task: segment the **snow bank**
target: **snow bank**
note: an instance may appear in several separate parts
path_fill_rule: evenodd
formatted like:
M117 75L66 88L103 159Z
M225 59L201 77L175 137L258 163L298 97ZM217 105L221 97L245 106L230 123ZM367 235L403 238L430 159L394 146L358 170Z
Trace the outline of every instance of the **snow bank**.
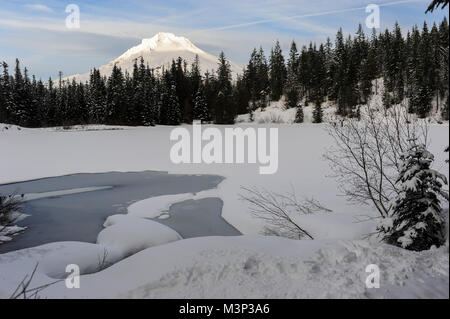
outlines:
M136 253L146 248L171 242L178 240L182 238L177 232L166 226L151 220L144 219L127 215L113 215L108 217L104 224L105 229L100 232L97 238L97 243L106 247L112 260L119 260Z
M126 215L113 215L106 220L104 226L107 227L98 234L97 244L78 242L58 242L12 252L0 255L0 298L8 298L26 275L30 275L37 264L36 273L30 288L46 285L67 277L66 269L67 265L76 264L80 270L80 274L89 274L97 272L127 257L147 248L168 243L181 239L180 235L170 228L153 221Z
M418 253L383 244L371 244L365 241L309 240L297 241L274 237L240 236L236 237L208 237L188 239L146 249L103 270L80 278L80 289L67 289L62 281L40 292L42 298L253 298L401 298L408 295L417 298L448 298L448 251L446 247ZM37 253L37 248L0 255L0 294L6 295L5 290L12 286L11 277L17 277L17 273L9 270L9 276L5 276L3 270L5 259L10 259L10 269L17 265L23 268L24 260L32 253ZM365 271L368 264L378 264L380 271L380 289L367 289L364 283L368 275ZM39 272L37 282L46 277ZM47 249L52 245L43 245L41 250Z
M16 131L26 130L25 128L15 125L10 124L6 124L0 123L0 132L12 131Z

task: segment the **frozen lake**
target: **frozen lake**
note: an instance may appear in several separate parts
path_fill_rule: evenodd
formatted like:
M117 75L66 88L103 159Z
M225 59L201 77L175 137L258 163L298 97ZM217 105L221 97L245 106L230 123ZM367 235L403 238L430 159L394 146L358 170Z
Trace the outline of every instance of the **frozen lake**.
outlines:
M214 188L222 181L223 177L212 175L185 175L169 174L165 172L145 171L124 173L118 172L87 174L78 174L0 185L0 193L7 194L30 194L56 192L48 194L44 197L28 200L23 203L22 212L31 215L16 223L20 226L28 226L27 230L15 237L13 241L0 245L0 253L36 246L47 243L61 241L78 241L95 243L98 234L103 228L103 223L108 216L115 214L126 214L128 206L134 202L156 196L185 193L194 193L209 189ZM172 228L184 238L219 235L224 236L241 235L238 231L221 217L223 202L218 198L206 198L199 200L188 200L172 205L169 211L170 219L153 219Z

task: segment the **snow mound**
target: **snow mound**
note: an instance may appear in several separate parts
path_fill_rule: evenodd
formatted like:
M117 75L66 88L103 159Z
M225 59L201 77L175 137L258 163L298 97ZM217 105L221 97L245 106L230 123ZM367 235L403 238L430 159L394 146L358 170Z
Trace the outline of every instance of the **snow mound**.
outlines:
M57 242L59 243L54 243L57 248L54 250L50 250L39 263L39 270L48 277L54 279L61 279L67 277L66 266L72 264L76 264L80 270L80 274L87 274L94 273L117 261L108 252L108 248L103 246L89 243L77 242Z
M305 240L290 240L277 237L237 236L239 237L207 237L182 240L162 246L152 247L119 262L104 270L88 276L82 276L80 289L67 290L62 282L43 291L42 297L97 298L385 298L400 298L411 295L415 298L448 298L448 247L420 252L413 252L383 244L372 244L365 241ZM368 274L365 270L369 264L377 264L380 270L380 289L368 289L365 284Z
M157 222L150 220L127 215L112 215L106 219L104 225L105 229L100 232L97 238L97 243L108 248L108 253L112 259L117 260L130 256L142 250L153 246L160 245L178 240L183 238L177 232L170 228Z

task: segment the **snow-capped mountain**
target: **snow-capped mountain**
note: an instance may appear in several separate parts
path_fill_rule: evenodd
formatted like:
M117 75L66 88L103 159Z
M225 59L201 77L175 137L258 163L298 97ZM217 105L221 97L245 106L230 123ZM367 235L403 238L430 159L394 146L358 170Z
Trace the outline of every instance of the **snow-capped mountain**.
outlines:
M146 64L153 68L166 67L170 65L172 61L181 57L190 64L194 61L196 55L199 55L200 66L203 73L207 71L211 72L216 70L218 65L218 58L198 48L188 39L184 37L179 37L171 33L157 33L154 37L142 40L141 44L133 47L128 50L120 56L107 64L98 68L102 75L110 75L115 64L121 68L123 72L128 71L131 75L135 59L143 58ZM89 73L77 74L64 78L71 81L74 77L76 81L84 82L89 80ZM242 66L230 61L233 77L242 72Z

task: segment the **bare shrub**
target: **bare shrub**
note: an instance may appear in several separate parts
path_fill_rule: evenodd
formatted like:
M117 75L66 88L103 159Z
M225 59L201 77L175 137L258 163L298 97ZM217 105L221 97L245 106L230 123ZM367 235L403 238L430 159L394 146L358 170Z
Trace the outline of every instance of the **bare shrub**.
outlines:
M10 237L15 235L21 232L26 228L23 227L14 227L13 225L17 218L17 216L13 213L17 213L21 206L21 197L14 195L5 196L0 194L0 239L1 237L0 244L1 244L5 241L9 240ZM8 240L5 240L5 235Z
M427 146L428 138L428 126L426 120L415 120L406 112L406 107L398 105L386 110L384 115L368 108L362 115L360 120L350 119L329 125L328 130L334 141L334 145L327 151L325 158L329 161L342 191L349 201L356 203L371 204L376 208L382 218L388 216L390 207L389 203L399 192L396 182L401 155L407 150L410 141L414 140Z
M274 193L263 189L241 187L245 194L240 195L241 199L249 203L250 212L256 217L265 221L267 225L264 230L264 235L269 235L278 236L296 239L301 239L305 236L313 240L312 235L295 221L295 215L306 215L321 212L332 212L315 200L306 198L301 201L298 200L294 191L286 195Z
M13 195L6 196L0 194L0 225L6 226L11 224L13 221L13 213L18 211L21 205L21 201L20 197Z
M39 299L39 293L43 290L50 286L63 280L57 280L48 284L47 284L32 288L30 288L31 283L36 273L38 266L37 262L31 274L24 277L10 297L10 299Z
M111 265L110 264L107 259L108 259L108 250L105 248L103 248L103 253L102 255L98 255L98 261L97 272L98 272L107 268Z

